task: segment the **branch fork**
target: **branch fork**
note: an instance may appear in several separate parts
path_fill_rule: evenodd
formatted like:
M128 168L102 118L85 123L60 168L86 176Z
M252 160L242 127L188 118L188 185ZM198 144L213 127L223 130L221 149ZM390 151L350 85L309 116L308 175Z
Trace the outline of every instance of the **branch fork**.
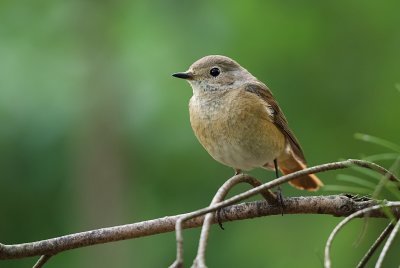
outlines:
M272 188L304 175L312 174L332 170L343 169L352 166L357 166L373 170L384 176L384 178L399 183L398 178L388 170L374 163L366 161L354 159L348 159L348 160L320 165L308 168L289 174L283 176L274 180L261 185L223 201L222 198L227 195L228 187L232 188L236 184L243 180L244 174L236 175L227 181L219 190L215 196L210 206L187 214L179 218L175 227L176 233L177 255L175 262L168 268L179 268L183 267L183 235L182 226L185 221L207 214L206 219L203 224L203 228L201 234L198 252L192 267L206 267L205 262L205 250L208 237L210 222L213 216L213 212L234 204L257 194L268 191ZM370 211L374 211L377 209L367 210ZM347 209L347 207L343 207L342 209Z

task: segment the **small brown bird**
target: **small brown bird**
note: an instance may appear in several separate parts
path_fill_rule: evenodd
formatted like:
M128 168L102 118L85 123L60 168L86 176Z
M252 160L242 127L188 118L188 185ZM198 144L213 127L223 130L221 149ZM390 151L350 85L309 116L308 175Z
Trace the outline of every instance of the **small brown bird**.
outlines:
M269 88L236 62L228 57L217 55L212 55L201 58L191 65L188 71L173 74L174 77L185 79L189 82L193 90L193 95L189 103L190 119L191 125L197 138L210 155L219 162L235 169L236 173L258 167L274 170L278 167L284 175L306 168L306 162L303 152L298 141L289 127L286 119L277 102L274 98ZM312 191L318 190L323 184L315 175L311 174L293 180L289 183L297 188Z

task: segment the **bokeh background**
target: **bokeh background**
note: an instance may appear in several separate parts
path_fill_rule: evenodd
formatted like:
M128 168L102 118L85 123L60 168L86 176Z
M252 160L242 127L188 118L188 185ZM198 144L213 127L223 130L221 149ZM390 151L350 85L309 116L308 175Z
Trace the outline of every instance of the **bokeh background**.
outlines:
M391 151L386 148L354 139L354 132L366 133L399 143L400 87L400 5L398 1L223 1L58 1L50 0L24 1L2 0L0 8L0 243L10 244L39 240L75 232L128 223L186 212L206 206L219 186L232 174L232 170L215 162L197 142L190 128L187 105L192 91L187 83L171 77L172 72L185 71L191 63L204 55L223 54L235 59L272 89L302 145L311 165ZM340 219L329 216L307 215L284 215L224 224L225 232L213 226L208 251L209 267L321 267L325 242L330 232ZM173 262L175 255L174 233L102 245L65 252L50 260L46 267L166 267ZM386 225L386 220L369 220L367 234L358 245L353 244L360 235L364 221L356 220L339 235L333 246L333 264L337 267L354 267L379 232ZM185 234L185 259L189 266L195 254L200 230L187 230ZM341 185L345 183L337 180L337 175L351 173L375 183L368 175L346 171L319 174L326 185ZM0 267L31 267L37 258L0 262ZM397 266L400 262L396 253L400 248L398 242L386 261L386 267ZM250 173L266 181L274 177L272 172L257 170ZM285 196L308 195L285 185L283 189ZM389 168L394 160L379 162ZM328 194L336 192L323 190L316 194ZM247 189L244 185L234 192Z

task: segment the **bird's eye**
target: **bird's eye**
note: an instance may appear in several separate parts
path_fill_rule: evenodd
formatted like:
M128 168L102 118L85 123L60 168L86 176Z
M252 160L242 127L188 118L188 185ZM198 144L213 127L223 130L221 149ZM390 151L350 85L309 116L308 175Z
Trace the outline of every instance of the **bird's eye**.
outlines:
M214 77L217 77L220 73L220 72L219 68L214 67L214 69L213 67L210 71L210 75Z

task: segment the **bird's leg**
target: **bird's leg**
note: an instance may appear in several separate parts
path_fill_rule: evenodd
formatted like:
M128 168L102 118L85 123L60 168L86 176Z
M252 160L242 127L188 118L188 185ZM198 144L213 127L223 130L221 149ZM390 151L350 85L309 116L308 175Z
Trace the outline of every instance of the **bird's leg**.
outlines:
M237 175L241 174L241 169L236 169L235 167L234 171L235 169L235 175Z
M277 197L277 201L279 202L281 210L281 215L283 216L284 209L283 196L282 191L280 186L277 186L277 194L276 192ZM279 172L278 168L277 159L274 159L274 165L276 178L279 178Z
M279 172L278 168L277 159L274 159L274 165L276 178L279 178Z

